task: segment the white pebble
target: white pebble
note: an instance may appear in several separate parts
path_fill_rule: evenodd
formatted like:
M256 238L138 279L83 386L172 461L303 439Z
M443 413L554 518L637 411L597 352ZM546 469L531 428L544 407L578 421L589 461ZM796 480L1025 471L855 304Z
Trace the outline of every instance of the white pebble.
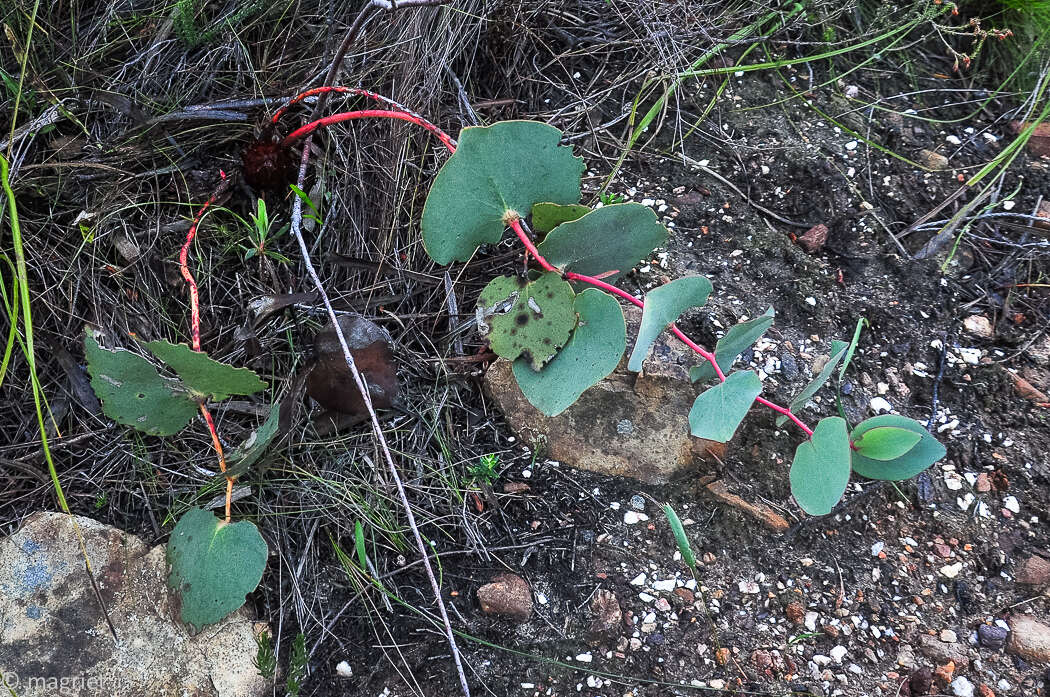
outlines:
M1011 495L1012 496L1006 496L1003 500L1003 506L1012 513L1017 514L1020 512L1019 503L1016 497Z
M940 573L947 578L951 579L956 577L959 574L963 567L963 562L956 562L956 563L944 566L940 569Z
M892 411L892 405L887 400L882 397L874 397L869 403L869 409L874 413L878 414Z
M837 663L841 663L844 657L847 655L848 651L846 647L841 645L837 645L831 649L830 654L831 658Z
M341 677L347 678L352 677L353 673L350 664L345 660L339 662L336 667L337 674Z

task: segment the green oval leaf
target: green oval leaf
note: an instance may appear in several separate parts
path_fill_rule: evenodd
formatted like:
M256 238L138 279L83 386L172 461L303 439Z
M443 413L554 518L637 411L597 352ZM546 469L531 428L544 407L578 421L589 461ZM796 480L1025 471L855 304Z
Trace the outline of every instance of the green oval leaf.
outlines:
M207 511L195 507L181 517L172 534L167 549L167 558L171 568L168 584L179 593L181 600L181 620L199 629L207 625L217 623L243 605L247 595L258 586L265 568L268 548L255 525L247 521L228 524Z
M680 552L686 565L691 568L695 569L696 565L696 560L688 539L685 533L683 524L670 504L663 505L663 511L670 525Z
M739 371L729 375L725 381L703 392L696 398L689 414L690 431L694 436L720 442L728 442L733 436L755 399L762 391L761 381L754 371Z
M831 357L817 376L806 385L803 389L792 401L789 406L789 410L793 413L797 413L824 385L830 378L835 368L846 354L850 346L847 342L832 340ZM787 416L781 415L776 418L776 426L782 426L787 420Z
M789 477L792 493L802 509L812 515L827 515L845 492L850 476L850 443L845 420L840 417L826 417L819 422L811 438L798 446L790 470Z
M250 395L265 389L267 385L252 371L246 368L236 368L209 358L205 352L195 351L185 344L174 344L161 340L146 343L147 348L159 359L174 369L186 387L201 398L208 397L215 401L221 401L232 395Z
M728 372L736 358L759 339L774 322L774 307L769 307L764 314L754 319L739 323L730 328L726 333L716 344L715 352L716 362L724 374ZM690 369L690 378L692 382L704 381L716 377L716 373L710 363L705 362Z
M853 441L853 447L856 452L870 459L882 461L894 460L906 454L922 439L920 434L907 429L889 426L884 426L867 430Z
M558 225L538 247L538 251L553 265L561 270L599 277L611 284L668 239L668 230L659 222L654 210L637 202L604 206L594 210L576 220Z
M863 438L866 433L877 428L892 427L908 430L920 436L920 441L904 454L892 460L882 461L870 457L856 451L851 454L853 472L870 479L897 481L911 478L945 456L946 448L918 422L899 415L885 414L867 419L856 426L852 434L855 440Z
M85 353L91 386L101 402L104 413L119 423L133 427L150 435L162 436L174 434L186 425L199 409L197 401L174 380L162 377L151 363L141 356L123 349L109 350L101 348L89 329L85 337Z
M478 302L482 318L487 324L481 324L482 332L488 337L492 351L510 361L524 355L535 370L541 369L567 341L576 323L576 315L573 307L575 295L570 285L557 272L547 272L531 282L519 277L505 276L496 277L483 289Z
M590 212L590 208L584 205L578 204L561 205L548 202L542 202L534 204L531 214L533 231L540 233L547 233L563 223L576 220Z
M537 202L574 204L580 201L580 180L584 167L583 159L573 156L571 148L560 146L561 131L544 123L527 121L505 121L486 127L467 127L461 132L458 147L436 176L425 203L421 221L422 236L425 250L436 263L446 264L454 260L467 261L481 243L496 243L502 236L509 215L525 218Z
M712 285L706 277L694 276L676 279L649 292L646 297L637 339L629 361L628 367L630 371L639 372L651 346L659 334L688 309L704 305L712 290Z
M579 317L579 323L565 347L540 371L532 370L525 359L516 360L512 367L519 386L529 402L547 416L555 416L573 404L583 392L610 374L617 367L626 347L626 328L622 310L614 297L591 287L575 297L574 309Z

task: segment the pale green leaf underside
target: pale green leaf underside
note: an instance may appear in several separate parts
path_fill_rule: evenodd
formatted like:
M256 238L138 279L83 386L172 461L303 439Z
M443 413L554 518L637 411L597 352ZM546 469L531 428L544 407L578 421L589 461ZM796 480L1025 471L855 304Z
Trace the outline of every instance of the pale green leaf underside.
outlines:
M227 457L227 475L233 477L240 476L248 472L251 467L265 452L277 434L279 428L281 404L279 402L271 406L270 413L265 421L242 443Z
M922 439L920 434L907 429L889 426L884 426L871 429L865 432L853 441L853 446L856 452L870 459L881 461L887 461L894 460L906 454Z
M266 544L255 525L246 521L228 524L207 511L195 508L183 515L172 533L167 549L167 559L171 568L168 583L181 597L181 620L198 629L218 622L243 605L247 595L258 586L265 568L268 551Z
M185 344L174 344L161 340L146 343L147 348L159 359L174 369L189 390L201 397L208 397L216 401L224 400L233 395L248 395L264 390L267 386L254 372L246 368L238 368L210 359L205 352L195 351Z
M740 371L728 375L725 381L703 392L696 398L689 414L690 429L693 436L725 443L731 439L757 396L762 392L761 380L754 371Z
M579 323L565 347L540 371L533 370L525 359L518 359L513 364L513 372L522 391L531 404L548 416L556 416L577 401L582 393L610 374L617 366L626 348L626 329L622 310L615 298L599 290L591 288L576 296L574 308L579 317Z
M102 404L104 413L118 423L133 427L150 435L160 436L171 435L183 428L198 411L198 402L174 380L162 377L151 363L139 355L123 349L111 350L103 349L89 331L85 338L85 352L92 388Z
M712 285L706 277L694 276L676 279L649 292L646 296L638 337L629 361L628 368L634 372L639 372L651 346L659 334L678 318L686 310L703 305L712 291Z
M425 203L421 223L424 247L433 260L440 264L468 260L480 244L498 242L505 228L507 213L512 212L522 219L528 215L535 203L577 204L580 199L580 180L584 167L583 159L573 156L571 148L558 145L562 135L558 129L540 122L524 121L505 121L486 127L467 127L461 132L458 147L436 176Z
M715 354L717 363L724 374L728 372L737 357L758 340L774 322L774 308L770 306L764 314L754 319L739 323L730 328L722 338L716 343ZM690 378L692 382L704 381L716 377L716 373L710 363L706 362L690 368Z
M831 357L817 376L807 384L789 405L789 410L793 413L797 413L819 390L830 378L835 368L845 355L849 347L847 342L832 340ZM776 418L776 426L781 426L786 422L788 417L781 415Z
M575 220L558 225L538 247L539 253L560 270L600 277L611 284L635 266L656 248L666 243L668 231L658 220L653 209L638 203L624 203L598 208Z
M576 316L573 306L575 295L570 285L555 272L547 272L531 283L519 277L501 276L491 280L479 297L479 305L488 327L487 337L493 352L510 361L522 356L526 357L533 369L539 370L565 345L576 323Z
M850 443L845 420L840 417L826 417L819 422L811 438L798 446L790 470L789 477L792 494L802 509L811 515L827 515L842 497L848 485L850 474Z
M908 430L921 436L919 442L903 455L891 461L878 461L855 451L851 452L853 472L870 479L897 481L911 478L945 456L946 448L918 422L899 415L886 414L869 418L857 425L852 434L854 439L862 438L869 430L884 427L894 427Z
M561 205L548 202L541 202L534 205L531 214L533 231L540 233L547 233L563 223L575 220L587 214L591 209L585 205L577 204Z

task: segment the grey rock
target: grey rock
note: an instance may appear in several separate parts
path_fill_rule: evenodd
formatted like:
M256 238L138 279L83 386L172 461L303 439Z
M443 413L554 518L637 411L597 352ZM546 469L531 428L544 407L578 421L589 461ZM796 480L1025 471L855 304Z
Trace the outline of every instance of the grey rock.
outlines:
M1005 644L1008 633L1007 629L994 625L981 624L977 629L978 643L983 647L995 650L1001 649Z
M975 690L973 683L964 676L959 676L953 680L950 686L953 694L957 697L973 697Z
M544 448L547 456L571 466L608 475L629 477L647 483L665 483L702 472L725 454L725 445L690 435L688 415L699 388L691 384L687 370L701 361L676 338L665 332L656 340L640 374L627 371L625 357L613 373L585 392L576 403L554 418L545 416L528 402L514 379L510 362L500 358L489 368L484 379L485 390L503 414L516 435L531 446ZM628 332L628 347L633 345L642 313L630 305L624 309Z
M942 641L937 637L922 634L918 638L918 647L921 654L940 665L952 660L960 670L969 666L969 658L966 646L958 642L952 643Z
M254 624L244 608L195 635L178 621L178 600L168 588L164 545L151 548L138 538L87 518L43 512L30 515L16 533L0 542L0 670L19 697L41 697L59 694L62 685L75 686L78 697L99 697L117 694L127 697L158 697L175 694L196 697L251 697L268 693L270 687L258 674L253 663L257 649L254 636L266 626ZM80 529L95 578L117 636L115 643L88 578L76 529Z

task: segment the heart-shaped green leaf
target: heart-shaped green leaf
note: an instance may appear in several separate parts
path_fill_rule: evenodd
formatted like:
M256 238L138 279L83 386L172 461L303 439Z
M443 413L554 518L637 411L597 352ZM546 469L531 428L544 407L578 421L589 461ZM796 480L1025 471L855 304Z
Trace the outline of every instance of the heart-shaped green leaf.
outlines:
M267 546L255 525L246 521L229 524L205 510L194 508L182 516L172 533L167 549L167 557L171 570L167 584L177 591L181 599L181 620L199 629L207 625L217 623L243 605L247 595L257 587L264 571L268 552Z
M716 343L715 354L717 363L724 375L728 371L737 357L758 340L774 322L774 308L770 306L764 314L754 319L739 323L730 328L722 338ZM710 363L705 362L690 369L690 378L692 382L704 381L716 377L716 373Z
M216 401L221 401L232 395L244 395L253 394L268 387L254 372L246 368L238 368L210 359L205 352L195 351L185 344L174 344L161 340L146 343L147 348L159 359L174 369L188 389L202 399L208 397Z
M584 167L583 159L573 156L571 148L559 145L562 131L543 123L527 121L505 121L486 127L469 127L462 130L457 149L435 177L423 210L421 225L424 247L435 263L446 264L454 260L467 261L480 244L498 242L510 217L525 218L535 203L577 204L580 199L580 180Z
M576 316L573 306L575 295L570 285L557 272L547 272L531 282L519 277L503 276L494 278L480 294L478 304L485 323L482 328L494 353L510 361L524 355L535 370L540 370L566 342L576 323Z
M689 413L690 430L693 436L724 443L730 441L756 397L762 392L761 380L754 371L740 371L728 375L726 380L698 395Z
M560 270L600 277L611 284L656 248L666 242L668 231L658 220L652 209L637 203L624 203L600 207L575 220L558 225L538 247L539 253Z
M836 503L840 500L848 485L850 474L850 443L845 420L840 417L826 417L819 422L811 438L798 446L790 470L789 477L792 494L803 510L812 515L825 515L830 513Z
M945 456L946 448L918 422L899 415L885 414L867 419L856 426L852 434L855 441L861 440L871 430L889 427L908 430L920 436L919 442L901 456L887 461L878 460L856 451L852 452L852 467L854 472L870 479L897 481L911 478Z
M637 339L628 364L629 371L639 372L652 344L660 333L679 317L686 310L703 305L712 291L712 285L706 277L694 276L676 279L651 291L646 295L643 312Z
M151 363L139 355L123 349L109 350L101 348L90 329L85 336L85 352L92 388L102 403L104 413L119 423L133 427L150 435L162 436L174 434L186 425L199 409L197 401L174 380L162 377Z
M583 392L610 374L616 367L626 348L626 330L623 312L615 298L599 290L591 288L576 296L574 308L579 317L579 323L565 347L540 371L532 370L525 359L520 358L513 363L513 372L522 391L531 404L548 416L555 416L573 404Z
M835 368L846 354L850 346L847 342L832 340L831 357L817 376L807 384L799 394L792 401L789 406L790 411L797 414L830 378ZM787 420L787 416L781 415L776 418L776 426L782 426Z
M532 229L539 233L547 233L563 223L576 220L590 212L590 208L584 205L578 204L561 205L548 202L541 202L534 205L531 212L532 220Z
M885 461L894 460L906 454L921 440L921 434L900 427L884 426L867 430L853 441L853 447L856 452L872 460Z

